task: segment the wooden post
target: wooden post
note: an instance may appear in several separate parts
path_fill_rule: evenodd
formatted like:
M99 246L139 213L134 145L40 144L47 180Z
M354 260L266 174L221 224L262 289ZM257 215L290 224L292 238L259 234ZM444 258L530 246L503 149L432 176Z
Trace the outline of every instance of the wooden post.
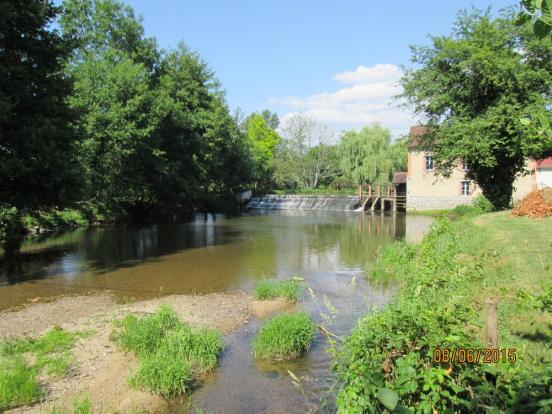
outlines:
M393 212L397 212L397 187L395 184L393 187Z
M391 189L388 185L387 187L387 198L390 198L391 194Z
M368 197L370 198L372 195L372 186L370 185L368 185Z
M378 185L377 188L377 196L380 197L381 195L381 185Z
M486 339L488 348L494 349L498 348L498 331L497 308L497 301L492 298L487 298L484 305L485 309L486 329Z
M359 198L359 202L362 202L362 185L359 185L358 188Z

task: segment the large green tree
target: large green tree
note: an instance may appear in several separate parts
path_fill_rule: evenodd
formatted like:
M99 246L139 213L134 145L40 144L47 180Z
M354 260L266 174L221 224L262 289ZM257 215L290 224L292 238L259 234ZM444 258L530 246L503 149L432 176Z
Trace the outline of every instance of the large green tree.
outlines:
M150 74L143 64L136 63L125 54L113 49L108 49L101 55L91 55L73 70L75 83L74 92L69 100L72 108L81 115L75 124L81 137L80 146L80 157L87 173L83 177L83 182L88 184L90 200L106 207L117 207L126 213L139 213L153 203L155 195L151 178L163 156L155 133L164 114L164 108L159 104L156 92L150 88Z
M406 145L404 139L392 143L390 131L376 124L362 129L360 131L352 130L344 133L339 148L340 169L343 176L358 184L368 183L381 185L389 183L392 179L393 173L405 169L407 154Z
M166 111L157 133L163 153L163 161L158 164L157 186L160 200L167 204L173 205L194 203L238 190L250 179L250 157L245 136L241 133L236 119L230 115L225 99L214 74L200 57L181 44L178 49L166 55L159 66L159 82L160 98Z
M63 74L64 62L71 50L71 45L56 31L49 28L59 10L50 1L32 0L1 0L0 5L0 201L20 209L63 205L75 199L78 194L78 166L74 154L74 136L69 125L74 116L67 106L65 100L70 91L70 84Z
M428 119L429 131L421 144L433 153L438 171L445 175L449 174L460 159L467 163L467 177L476 181L496 209L506 208L510 203L514 179L523 173L527 157L541 157L551 147L550 137L531 126L531 119L550 119L550 102L552 87L552 43L550 38L536 39L530 25L516 26L511 16L492 19L488 12L461 13L450 36L433 37L431 47L413 47L413 62L421 68L408 71L402 81L405 97L416 112Z
M268 125L264 117L259 114L253 114L245 120L245 127L253 164L253 176L256 186L267 186L271 179L271 175L272 163L275 157L277 147L281 140L281 138L277 132Z

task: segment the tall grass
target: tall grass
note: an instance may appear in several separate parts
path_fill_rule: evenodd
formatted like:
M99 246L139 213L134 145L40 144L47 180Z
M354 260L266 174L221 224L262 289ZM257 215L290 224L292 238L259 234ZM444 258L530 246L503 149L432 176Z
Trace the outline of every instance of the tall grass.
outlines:
M314 337L314 324L310 318L305 312L293 314L281 314L274 317L263 324L253 341L253 353L256 359L280 360L296 358L308 349Z
M186 392L200 376L216 367L218 357L223 347L221 334L217 331L207 328L193 329L185 323L181 322L170 306L164 305L156 313L141 318L131 315L116 323L112 337L122 349L135 352L140 361L139 369L130 379L130 383L135 387L147 389L154 393L164 396L176 395Z
M291 301L297 301L300 294L300 285L299 281L294 279L278 280L263 279L256 283L255 287L254 298L261 300L267 300L279 298L284 298Z

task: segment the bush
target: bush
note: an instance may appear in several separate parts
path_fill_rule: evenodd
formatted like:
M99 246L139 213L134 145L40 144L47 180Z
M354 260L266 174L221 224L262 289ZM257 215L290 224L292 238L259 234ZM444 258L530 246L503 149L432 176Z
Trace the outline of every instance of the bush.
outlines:
M476 209L482 213L486 213L494 211L494 207L490 201L484 196L483 195L479 195L473 200L473 205Z
M255 357L259 359L280 360L296 358L308 349L314 337L314 324L306 313L303 312L295 314L280 314L264 323L255 337L253 341L253 353Z
M121 321L115 323L115 330L112 335L112 339L116 341L122 349L135 352L140 360L140 366L137 372L131 377L130 381L133 386L144 388L163 396L177 395L186 392L198 377L216 367L218 356L224 346L219 332L211 329L193 329L188 325L180 321L170 306L165 305L154 314L139 319L135 316L129 315Z
M255 288L254 297L259 300L267 300L279 298L284 298L291 301L296 301L300 293L300 288L299 281L294 279L280 280L269 280L265 279L257 282Z

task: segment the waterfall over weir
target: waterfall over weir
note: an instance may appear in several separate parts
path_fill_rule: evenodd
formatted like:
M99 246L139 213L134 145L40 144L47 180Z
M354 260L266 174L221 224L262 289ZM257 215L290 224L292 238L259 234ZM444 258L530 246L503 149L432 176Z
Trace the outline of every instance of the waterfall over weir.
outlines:
M330 196L308 195L266 195L264 196L251 198L247 206L248 208L257 209L290 210L335 210L348 211L355 210L359 205L359 196Z

